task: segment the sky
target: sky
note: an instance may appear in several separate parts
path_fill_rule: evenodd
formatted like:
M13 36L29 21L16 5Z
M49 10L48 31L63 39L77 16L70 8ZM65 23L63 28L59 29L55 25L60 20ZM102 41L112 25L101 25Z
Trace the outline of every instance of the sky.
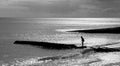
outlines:
M110 18L119 18L120 16L120 7L119 9L120 4L120 0L0 0L0 17L27 17L44 18L92 18L90 17L96 18L94 17L107 18L105 17Z

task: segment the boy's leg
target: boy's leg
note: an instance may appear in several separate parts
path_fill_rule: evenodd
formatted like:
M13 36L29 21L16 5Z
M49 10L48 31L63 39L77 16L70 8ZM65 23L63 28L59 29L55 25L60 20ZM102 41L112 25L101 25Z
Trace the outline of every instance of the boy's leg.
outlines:
M83 41L82 43L82 48L83 46Z

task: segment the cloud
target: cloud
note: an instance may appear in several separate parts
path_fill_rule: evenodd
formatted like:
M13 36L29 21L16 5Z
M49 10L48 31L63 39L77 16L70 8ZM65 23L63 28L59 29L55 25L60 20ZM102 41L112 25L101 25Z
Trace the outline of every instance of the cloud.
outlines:
M41 15L43 16L47 16L57 14L57 13L60 14L65 13L63 14L71 12L78 8L79 7L75 5L77 4L74 5L73 3L76 3L76 0L75 2L71 0L1 0L0 3L0 14L1 12L4 17L4 14L7 16L11 15L7 13L15 12L15 14L12 15L14 15L17 13L16 12L20 14L21 16L21 13L26 13L26 15L32 14L34 16L35 15L40 16L38 15L42 16ZM27 10L27 14L26 12Z
M119 17L120 15L119 10L120 12L120 8L117 6L120 6L120 1L118 0L108 0L110 1L106 0L0 0L0 16L2 13L2 16L8 16L12 14L9 13L13 12L17 12L12 16L25 17L113 17L117 16ZM23 16L20 14L24 14Z
M36 13L41 12L56 13L60 14L58 13L63 14L75 11L75 10L79 9L79 4L81 3L77 3L80 1L78 0L73 0L75 1L71 0L34 0L36 1L30 0L31 1L26 0L24 1L20 1L12 4L12 6L15 5L13 6L22 7L26 7L30 10L28 11L38 12Z

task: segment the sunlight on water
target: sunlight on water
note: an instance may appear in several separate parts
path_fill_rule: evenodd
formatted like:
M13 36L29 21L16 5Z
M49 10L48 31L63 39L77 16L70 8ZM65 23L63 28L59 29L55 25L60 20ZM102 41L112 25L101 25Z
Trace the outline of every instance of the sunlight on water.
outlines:
M99 38L95 37L97 38L90 38L86 39L87 46L91 46L104 44L111 43L112 41L111 40L113 39L103 38ZM114 41L113 40L113 42L114 42Z
M105 38L100 38L96 37L90 38L91 37L85 39L85 44L86 46L90 46L101 45L110 43L119 41L117 40L116 40ZM81 46L81 39L79 38L75 38L77 39L72 39L66 40L58 41L58 43L62 43L69 44L74 44L78 46Z
M56 29L56 31L60 32L64 32L77 30L85 30L83 29Z
M26 40L50 42L59 43L70 44L74 44L78 46L81 46L81 38L79 37L83 36L85 40L85 44L86 46L90 46L101 45L111 43L120 42L120 34L96 34L74 33L70 33L65 31L81 30L98 28L111 27L115 26L118 27L119 27L120 23L119 24L120 19L119 18L111 19L105 19L107 18L99 19L96 18L92 19L88 18L84 19L80 18L82 19L76 18L78 19L70 19L72 18L66 19L66 18L64 19L52 19L54 20L48 19L38 19L25 21L21 19L20 21L18 20L19 21L13 19L10 23L7 22L11 21L8 19L6 23L0 23L0 41L1 39L0 46L0 64L3 64L0 66L101 66L112 63L119 63L120 61L120 54L119 52L101 53L95 53L90 51L86 54L82 54L80 51L77 55L69 56L68 54L68 57L66 56L68 52L68 51L65 50L49 50L43 49L39 47L30 46L22 45L14 45L13 42L17 40ZM53 57L58 54L65 54L64 56L61 60L61 58L53 61L53 60L38 61L42 56L42 58L45 56L53 56ZM25 57L33 56L32 57L32 58L25 59ZM113 45L116 47L120 47L119 43L118 45ZM69 53L70 52L73 53L72 50L69 50ZM16 59L12 61L10 59ZM7 60L8 60L8 62L4 61ZM78 50L81 51L80 49ZM18 59L21 58L23 59ZM36 22L38 23L35 23ZM3 58L4 57L6 58ZM34 58L35 57L37 58Z
M46 19L50 21L46 21L47 23L52 24L66 25L75 26L76 26L80 25L78 26L83 25L92 25L90 26L98 25L118 25L118 23L120 26L119 20L120 22L120 19L118 18L55 18L49 19L50 18ZM38 23L39 23L39 22L38 21Z

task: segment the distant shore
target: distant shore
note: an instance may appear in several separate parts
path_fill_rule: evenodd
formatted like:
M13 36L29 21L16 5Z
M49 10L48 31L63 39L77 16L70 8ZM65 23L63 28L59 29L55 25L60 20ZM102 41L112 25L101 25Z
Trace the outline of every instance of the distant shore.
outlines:
M68 31L65 32L72 32L85 33L107 33L116 34L120 34L120 27L113 27L111 28L104 28L96 29L92 29L80 30L81 29L77 30L79 29L75 30L72 30L68 29ZM67 29L66 29L66 30L67 30Z

